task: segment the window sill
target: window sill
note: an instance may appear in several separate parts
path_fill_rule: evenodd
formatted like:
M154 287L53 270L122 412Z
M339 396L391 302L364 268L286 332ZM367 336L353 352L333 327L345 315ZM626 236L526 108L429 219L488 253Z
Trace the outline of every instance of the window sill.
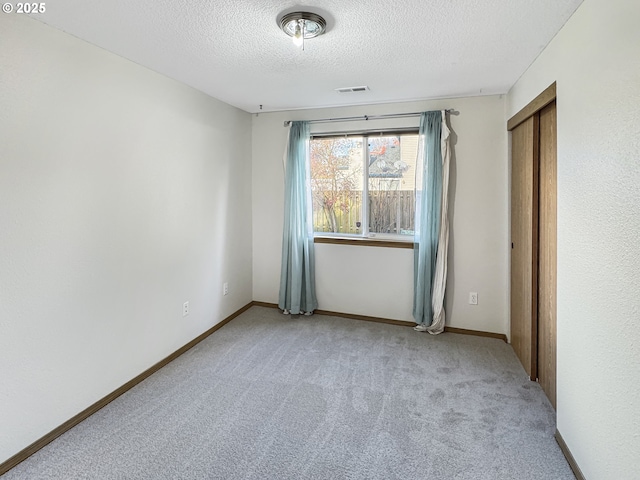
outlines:
M332 237L314 236L314 243L319 244L353 245L358 246L368 246L390 248L394 248L413 249L415 244L411 241L394 240L384 239L379 239L359 237L348 238L340 237Z

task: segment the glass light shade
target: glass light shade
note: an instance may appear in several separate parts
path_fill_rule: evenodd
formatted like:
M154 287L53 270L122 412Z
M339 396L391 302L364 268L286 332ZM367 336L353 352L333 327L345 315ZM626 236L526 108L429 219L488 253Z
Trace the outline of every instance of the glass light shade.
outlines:
M302 44L303 41L320 35L324 33L326 29L326 21L319 15L308 12L295 12L284 15L280 20L279 23L280 28L288 35L294 38L294 41L297 45Z

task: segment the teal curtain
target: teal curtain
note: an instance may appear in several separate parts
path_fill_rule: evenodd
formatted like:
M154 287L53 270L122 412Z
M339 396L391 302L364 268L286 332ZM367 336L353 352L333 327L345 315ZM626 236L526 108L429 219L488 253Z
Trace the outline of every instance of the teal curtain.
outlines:
M423 112L420 119L418 161L416 184L416 200L414 252L414 291L413 314L414 319L418 325L415 329L425 329L433 323L433 308L432 304L433 286L440 231L440 224L443 181L442 170L442 153L441 149L442 115L440 111Z
M310 134L308 122L293 121L290 128L287 151L285 158L285 203L280 288L278 305L285 313L298 314L302 313L311 314L316 308L314 250L309 165L308 158Z

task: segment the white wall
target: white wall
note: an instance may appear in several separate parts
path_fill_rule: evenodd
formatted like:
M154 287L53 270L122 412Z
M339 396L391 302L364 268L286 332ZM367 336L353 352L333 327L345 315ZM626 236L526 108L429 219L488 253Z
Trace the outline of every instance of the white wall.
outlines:
M251 301L251 116L194 90L24 16L2 14L0 22L0 463ZM191 314L183 319L181 309L184 301L190 300ZM229 281L230 295L222 298L222 281Z
M277 303L278 297L283 216L283 178L282 158L288 130L282 126L285 120L294 120L421 111L453 107L461 113L451 116L454 150L451 173L451 240L447 300L447 324L455 327L502 333L508 333L508 235L507 231L508 189L507 141L504 98L497 96L488 96L393 104L282 112L262 114L253 117L253 234L254 238L253 279L254 300ZM412 321L413 250L404 249L317 244L316 248L317 292L320 309ZM418 119L388 121L361 122L314 125L313 131L328 131L399 126L417 126ZM468 306L469 291L479 291L479 305Z
M586 0L543 53L511 90L508 100L508 115L512 115L553 82L557 81L558 145L558 277L557 426L587 479L640 479L640 351L640 87L640 2L625 0Z

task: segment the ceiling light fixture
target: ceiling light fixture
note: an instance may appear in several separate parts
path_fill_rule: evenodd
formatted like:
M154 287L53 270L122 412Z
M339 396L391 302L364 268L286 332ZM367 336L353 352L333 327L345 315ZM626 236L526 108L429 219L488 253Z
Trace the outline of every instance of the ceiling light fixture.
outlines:
M295 45L301 47L304 51L304 40L316 37L324 33L326 29L326 22L324 18L316 14L308 12L293 12L285 15L280 19L279 24L280 28L288 35L292 38Z

